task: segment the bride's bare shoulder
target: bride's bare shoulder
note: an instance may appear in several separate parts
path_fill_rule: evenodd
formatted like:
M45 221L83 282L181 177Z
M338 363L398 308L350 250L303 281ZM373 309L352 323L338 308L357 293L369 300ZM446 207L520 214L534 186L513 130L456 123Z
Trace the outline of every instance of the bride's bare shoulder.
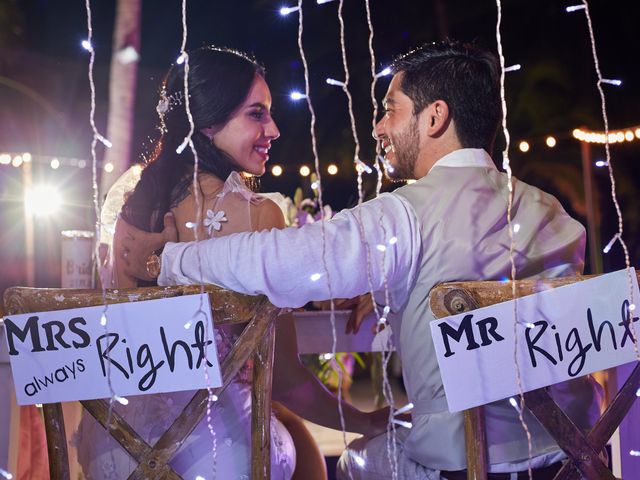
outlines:
M285 221L283 213L280 207L275 202L268 198L262 197L260 202L251 202L251 213L252 219L257 219L253 222L255 230L259 231L266 229L277 228L281 229L285 227Z

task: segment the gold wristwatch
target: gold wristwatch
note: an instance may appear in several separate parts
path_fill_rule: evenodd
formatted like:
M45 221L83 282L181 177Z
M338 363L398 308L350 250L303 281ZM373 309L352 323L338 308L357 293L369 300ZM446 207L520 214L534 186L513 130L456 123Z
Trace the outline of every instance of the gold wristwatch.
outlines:
M161 269L161 258L158 252L154 252L147 258L146 263L146 271L151 278L155 279L159 276Z

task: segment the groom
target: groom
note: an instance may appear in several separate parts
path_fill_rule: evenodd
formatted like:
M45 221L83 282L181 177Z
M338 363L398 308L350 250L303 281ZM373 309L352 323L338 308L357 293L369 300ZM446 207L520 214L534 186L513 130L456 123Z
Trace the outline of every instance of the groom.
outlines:
M162 284L213 283L245 294L265 294L278 307L299 307L312 300L356 296L374 290L379 304L384 304L387 285L391 327L403 365L403 374L409 399L414 405L411 429L400 428L397 433L398 471L400 478L463 478L466 467L462 413L449 413L428 324L434 319L428 307L428 293L437 284L445 281L498 279L511 274L507 217L507 176L496 169L490 156L501 115L497 61L492 54L473 45L447 42L427 45L398 58L392 67L394 74L384 101L385 114L373 131L383 147L390 177L418 181L336 215L332 220L288 229L239 234L193 243L166 243L158 282ZM515 236L515 261L519 278L579 274L583 268L584 228L567 214L555 198L514 178L513 223L521 226ZM504 400L486 407L487 437L491 478L510 478L508 472L523 472L528 468L528 444L515 410ZM385 435L354 441L340 459L339 469L362 479L391 479ZM550 390L578 426L588 428L597 412L596 395L584 377ZM563 452L528 412L524 415L532 437L534 478L552 478L564 456ZM129 271L136 276L146 276L142 260L165 242L161 234L149 234L131 229ZM326 241L326 255L317 247Z

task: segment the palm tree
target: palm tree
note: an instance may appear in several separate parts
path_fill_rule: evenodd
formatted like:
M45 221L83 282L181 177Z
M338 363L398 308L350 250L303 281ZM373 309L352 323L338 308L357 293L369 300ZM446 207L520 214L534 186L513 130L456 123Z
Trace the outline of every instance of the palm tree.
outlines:
M113 144L112 148L107 149L104 159L104 163L110 163L114 166L113 173L102 173L100 191L104 194L119 175L123 173L129 165L133 133L135 99L138 63L138 54L140 46L140 22L141 0L118 0L116 8L116 17L113 38L112 56L110 71L109 100L109 108L107 130L107 137Z

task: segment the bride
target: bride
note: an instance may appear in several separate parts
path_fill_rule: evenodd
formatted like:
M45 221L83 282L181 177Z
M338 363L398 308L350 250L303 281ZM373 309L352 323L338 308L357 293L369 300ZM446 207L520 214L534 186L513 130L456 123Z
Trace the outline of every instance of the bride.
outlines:
M163 82L158 107L162 134L151 161L128 188L125 180L118 181L107 198L106 207L111 201L119 205L126 198L115 227L110 267L102 272L103 283L111 287L130 287L155 284L158 271L151 262L146 279L133 278L124 273L121 257L126 254L121 245L127 223L145 231L161 232L167 224L175 224L179 241L200 239L245 231L285 227L283 213L274 202L253 192L247 187L243 173L258 176L264 173L271 142L279 137L279 131L271 115L271 95L261 66L243 53L226 49L204 47L189 53L189 104L195 129L192 139L198 158L197 193L193 187L194 158L188 146L181 154L175 153L190 129L183 92L183 65L173 65ZM216 438L215 450L207 423L203 419L169 464L184 478L248 479L250 472L251 424L250 366L245 366L214 405L212 425ZM293 321L286 316L277 320L273 396L296 413L325 426L340 429L337 401L298 360ZM275 418L271 421L271 474L274 479L302 478L309 480L327 478L322 455L299 417L278 403L274 403ZM78 432L78 456L87 479L127 478L137 465L91 416L85 414ZM131 397L127 406L115 405L116 409L147 442L153 444L172 422L192 396L193 391ZM387 413L366 414L344 404L347 430L373 435L385 430ZM232 328L217 328L215 335L220 358L224 357L240 332Z

